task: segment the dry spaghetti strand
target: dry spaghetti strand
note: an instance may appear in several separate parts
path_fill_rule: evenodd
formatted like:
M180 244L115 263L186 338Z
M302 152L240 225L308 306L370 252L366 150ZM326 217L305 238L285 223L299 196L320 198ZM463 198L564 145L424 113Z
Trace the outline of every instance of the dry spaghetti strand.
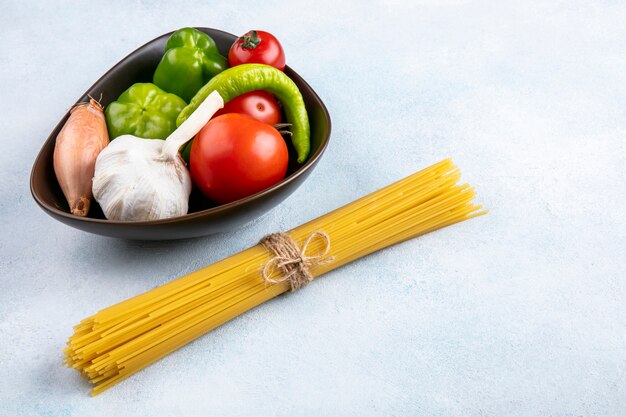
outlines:
M263 279L261 272L274 255L259 244L237 254L159 287L105 309L80 322L69 339L65 351L65 363L79 371L81 375L94 385L92 395L98 394L173 351L248 310L289 290L291 285L280 277L281 268L273 268L271 273ZM406 240L487 213L481 206L472 203L476 193L467 185L457 185L461 174L449 158L438 163L287 232L291 239L301 245L305 243L311 253L324 253L327 244L333 243L329 254L331 262L313 262L307 272L316 277L373 252ZM314 233L322 233L329 239L309 239Z

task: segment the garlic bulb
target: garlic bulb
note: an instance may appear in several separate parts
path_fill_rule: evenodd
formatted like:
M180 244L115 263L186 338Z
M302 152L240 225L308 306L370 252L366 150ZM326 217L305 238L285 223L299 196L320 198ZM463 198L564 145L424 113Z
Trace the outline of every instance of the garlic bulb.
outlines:
M188 210L188 201L192 186L190 175L178 151L180 147L193 138L210 119L213 114L224 105L222 97L214 90L195 112L165 140L139 138L132 135L123 135L113 140L99 155L96 161L93 183L93 195L100 205L107 219L125 221L142 221L164 219L184 215Z

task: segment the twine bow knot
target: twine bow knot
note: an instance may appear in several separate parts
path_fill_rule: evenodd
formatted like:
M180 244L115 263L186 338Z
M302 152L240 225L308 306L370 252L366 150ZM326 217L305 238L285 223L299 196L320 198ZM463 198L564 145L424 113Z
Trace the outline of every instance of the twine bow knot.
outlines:
M312 281L313 277L309 270L312 267L330 262L335 258L331 257L326 257L330 250L330 238L326 233L319 231L314 231L308 237L300 249L296 242L288 235L284 233L274 233L266 236L259 242L269 251L274 254L273 258L266 262L261 271L261 275L264 281L271 284L286 282L290 284L292 292L298 289ZM321 253L314 255L307 255L307 249L312 240L317 237L323 239L326 244L324 249ZM282 272L281 276L277 278L271 278L271 267L279 268Z

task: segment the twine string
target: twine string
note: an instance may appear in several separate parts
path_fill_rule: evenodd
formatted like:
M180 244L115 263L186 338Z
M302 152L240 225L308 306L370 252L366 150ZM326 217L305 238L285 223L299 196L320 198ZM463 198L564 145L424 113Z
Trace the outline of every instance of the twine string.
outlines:
M274 255L263 267L261 271L261 276L266 283L272 284L288 282L292 292L306 285L314 279L309 268L330 262L335 258L327 256L330 250L330 239L328 235L321 231L314 231L308 237L300 249L297 244L287 233L273 233L265 236L260 242L264 247ZM307 250L309 245L316 236L326 241L324 249L321 253L313 255L307 255ZM271 278L272 272L272 267L282 270L282 275L276 278Z

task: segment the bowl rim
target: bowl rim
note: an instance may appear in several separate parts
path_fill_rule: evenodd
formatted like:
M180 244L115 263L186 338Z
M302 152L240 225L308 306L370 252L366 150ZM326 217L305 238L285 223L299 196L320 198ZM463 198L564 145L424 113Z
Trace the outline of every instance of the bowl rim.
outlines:
M41 208L57 216L63 217L69 220L110 225L143 226L168 224L184 220L196 219L219 214L234 207L243 206L276 190L293 181L315 165L328 146L332 129L332 122L327 108L313 88L297 72L287 65L284 71L294 73L309 89L320 104L323 115L328 122L328 131L318 149L294 172L279 182L264 190L238 200L199 211L165 219L142 221L122 221L76 216L54 207L43 201L36 191L34 173L44 156L44 150L48 142L57 139L50 137L43 143L32 166L30 178L30 191L34 199ZM90 90L116 68L123 64L141 49L163 37L169 36L176 31L171 31L146 42L128 54L109 69L90 86L86 91ZM202 31L208 30L214 32L219 32L231 36L237 36L228 32L217 29L202 27L193 27ZM65 122L66 113L52 131L55 131L60 124ZM84 95L81 96L72 107L80 102Z

